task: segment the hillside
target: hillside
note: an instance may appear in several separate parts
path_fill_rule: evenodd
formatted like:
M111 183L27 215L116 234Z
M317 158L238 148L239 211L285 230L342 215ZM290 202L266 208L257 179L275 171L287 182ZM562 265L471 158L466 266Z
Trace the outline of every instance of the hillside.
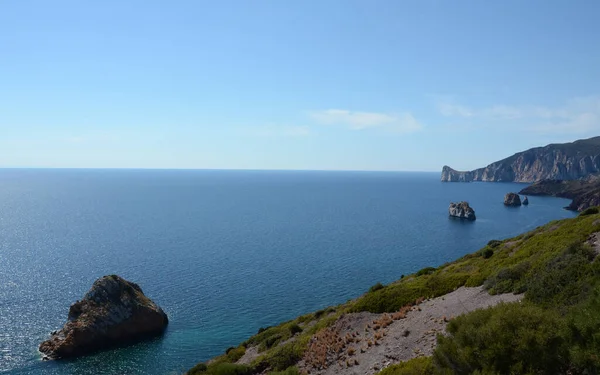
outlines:
M574 180L545 180L537 182L521 190L519 194L527 195L550 196L566 198L572 199L572 202L565 208L576 211L582 211L590 207L596 206L600 205L600 175L591 175L584 179Z
M600 136L587 139L579 140L574 142L561 144L552 144L542 147L538 147L517 153L509 157L493 163L485 167L470 171L457 171L448 166L444 166L442 170L441 181L450 182L467 182L476 181L499 182L525 182L530 183L547 179L554 180L573 180L585 177L591 174L600 172Z
M304 315L273 327L261 328L257 334L221 356L195 366L187 374L353 374L374 373L389 374L556 373L584 374L596 373L600 367L600 341L597 336L600 329L600 268L599 251L600 215L595 207L574 218L552 222L519 236L501 241L493 240L480 250L437 268L428 267L388 285L375 284L366 294L344 304Z

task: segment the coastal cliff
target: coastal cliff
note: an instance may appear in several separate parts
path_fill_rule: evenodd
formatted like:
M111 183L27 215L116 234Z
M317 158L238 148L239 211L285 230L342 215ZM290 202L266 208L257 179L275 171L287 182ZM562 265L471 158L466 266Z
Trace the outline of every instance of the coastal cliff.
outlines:
M573 180L585 177L591 174L600 172L600 136L568 143L560 144L551 144L544 147L532 148L491 164L486 167L468 171L458 171L448 166L443 167L440 181L449 182L469 182L474 181L497 182L521 182L530 183L547 179Z

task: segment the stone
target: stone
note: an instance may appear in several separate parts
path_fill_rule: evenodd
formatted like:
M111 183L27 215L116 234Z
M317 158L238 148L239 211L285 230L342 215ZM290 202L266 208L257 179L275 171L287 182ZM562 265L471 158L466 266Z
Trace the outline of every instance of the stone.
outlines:
M528 205L529 203L528 198L526 195L522 202L523 205Z
M510 192L512 193L507 193L504 198L504 205L514 207L521 206L521 202L520 197L518 194L514 193Z
M168 317L160 307L143 294L142 290L139 286L116 275L108 275L100 278L94 282L91 288L85 295L82 300L76 302L69 308L68 319L62 329L52 332L51 337L40 344L39 349L45 359L56 359L76 357L119 345L134 343L144 339L162 334L168 324Z
M455 217L472 221L477 219L476 218L474 209L470 207L466 201L462 201L458 203L451 202L449 208L449 214L451 217Z

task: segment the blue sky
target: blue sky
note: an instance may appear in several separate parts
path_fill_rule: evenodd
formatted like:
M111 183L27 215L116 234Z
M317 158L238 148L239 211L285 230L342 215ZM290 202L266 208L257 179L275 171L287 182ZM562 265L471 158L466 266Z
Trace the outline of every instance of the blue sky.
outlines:
M600 135L600 1L400 1L307 0L237 1L170 0L36 1L0 1L0 167L73 167L394 170L439 171L445 163L459 169L474 169L533 146Z

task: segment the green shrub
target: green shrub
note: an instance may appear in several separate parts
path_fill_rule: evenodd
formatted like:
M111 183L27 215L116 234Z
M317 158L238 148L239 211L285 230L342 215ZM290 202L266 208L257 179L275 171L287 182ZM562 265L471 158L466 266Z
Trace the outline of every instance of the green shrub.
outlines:
M416 273L416 276L427 275L432 273L437 269L433 267L427 267L420 270Z
M283 371L281 371L269 372L268 375L300 375L300 373L296 366L292 366L294 367L290 367Z
M297 333L301 333L303 331L301 327L297 324L293 324L289 326L289 330L291 335L293 336L294 335Z
M598 214L600 211L598 207L591 207L589 208L588 208L579 214L580 216L584 216L589 215Z
M594 258L595 254L592 249L584 245L577 244L569 247L562 253L547 262L545 266L533 272L528 282L526 295L527 299L538 304L549 306L561 306L574 304L585 298L590 289L588 284L585 280L592 270L592 266L590 261Z
M208 366L204 363L200 363L187 372L187 375L198 375L202 374L211 375L250 375L254 372L252 367L244 365L238 365L230 363L220 363L213 365Z
M274 336L269 337L261 344L264 345L265 350L266 349L268 349L272 347L277 343L280 341L281 337L280 335L276 335Z
M585 303L572 311L569 317L567 332L569 338L571 359L573 368L575 369L574 373L591 374L597 374L600 367L600 290L596 288L591 298Z
M194 375L198 374L205 373L207 369L207 365L204 363L198 363L191 369L185 374L190 375Z
M272 350L266 355L260 358L258 361L257 367L269 368L274 371L283 371L296 364L302 357L306 348L307 341L297 340L293 342L289 342L284 345L280 345Z
M489 259L494 253L494 251L493 250L488 248L483 251L482 255L484 259Z
M244 365L240 365L229 363L221 363L212 368L209 369L209 374L214 375L250 375L253 373L253 369L251 367Z
M371 293L384 288L385 286L379 282L378 283L374 285L369 288L368 292Z
M450 336L438 335L438 345L434 353L434 363L439 368L455 374L551 374L566 373L568 366L568 354L565 342L561 335L562 320L555 312L543 309L534 305L522 303L503 304L483 310L477 310L466 315L460 316L450 322L447 327Z
M392 365L386 368L376 375L434 375L434 370L431 357L419 357L408 361L397 364Z
M510 293L509 292L519 293L524 291L525 280L524 278L531 266L529 262L526 261L515 265L501 269L497 274L491 277L484 282L484 287L492 294Z
M242 358L245 353L246 349L244 346L240 346L236 348L229 348L226 352L226 356L228 361L231 362L236 362L241 358Z
M438 273L426 275L399 283L392 284L382 289L364 295L351 305L350 311L354 312L367 311L375 313L392 312L399 310L402 307L414 303L418 298L425 297L436 297L448 293L465 284L470 275L457 272L455 273Z
M498 240L490 240L487 244L487 246L491 248L495 248L502 244L502 241Z

